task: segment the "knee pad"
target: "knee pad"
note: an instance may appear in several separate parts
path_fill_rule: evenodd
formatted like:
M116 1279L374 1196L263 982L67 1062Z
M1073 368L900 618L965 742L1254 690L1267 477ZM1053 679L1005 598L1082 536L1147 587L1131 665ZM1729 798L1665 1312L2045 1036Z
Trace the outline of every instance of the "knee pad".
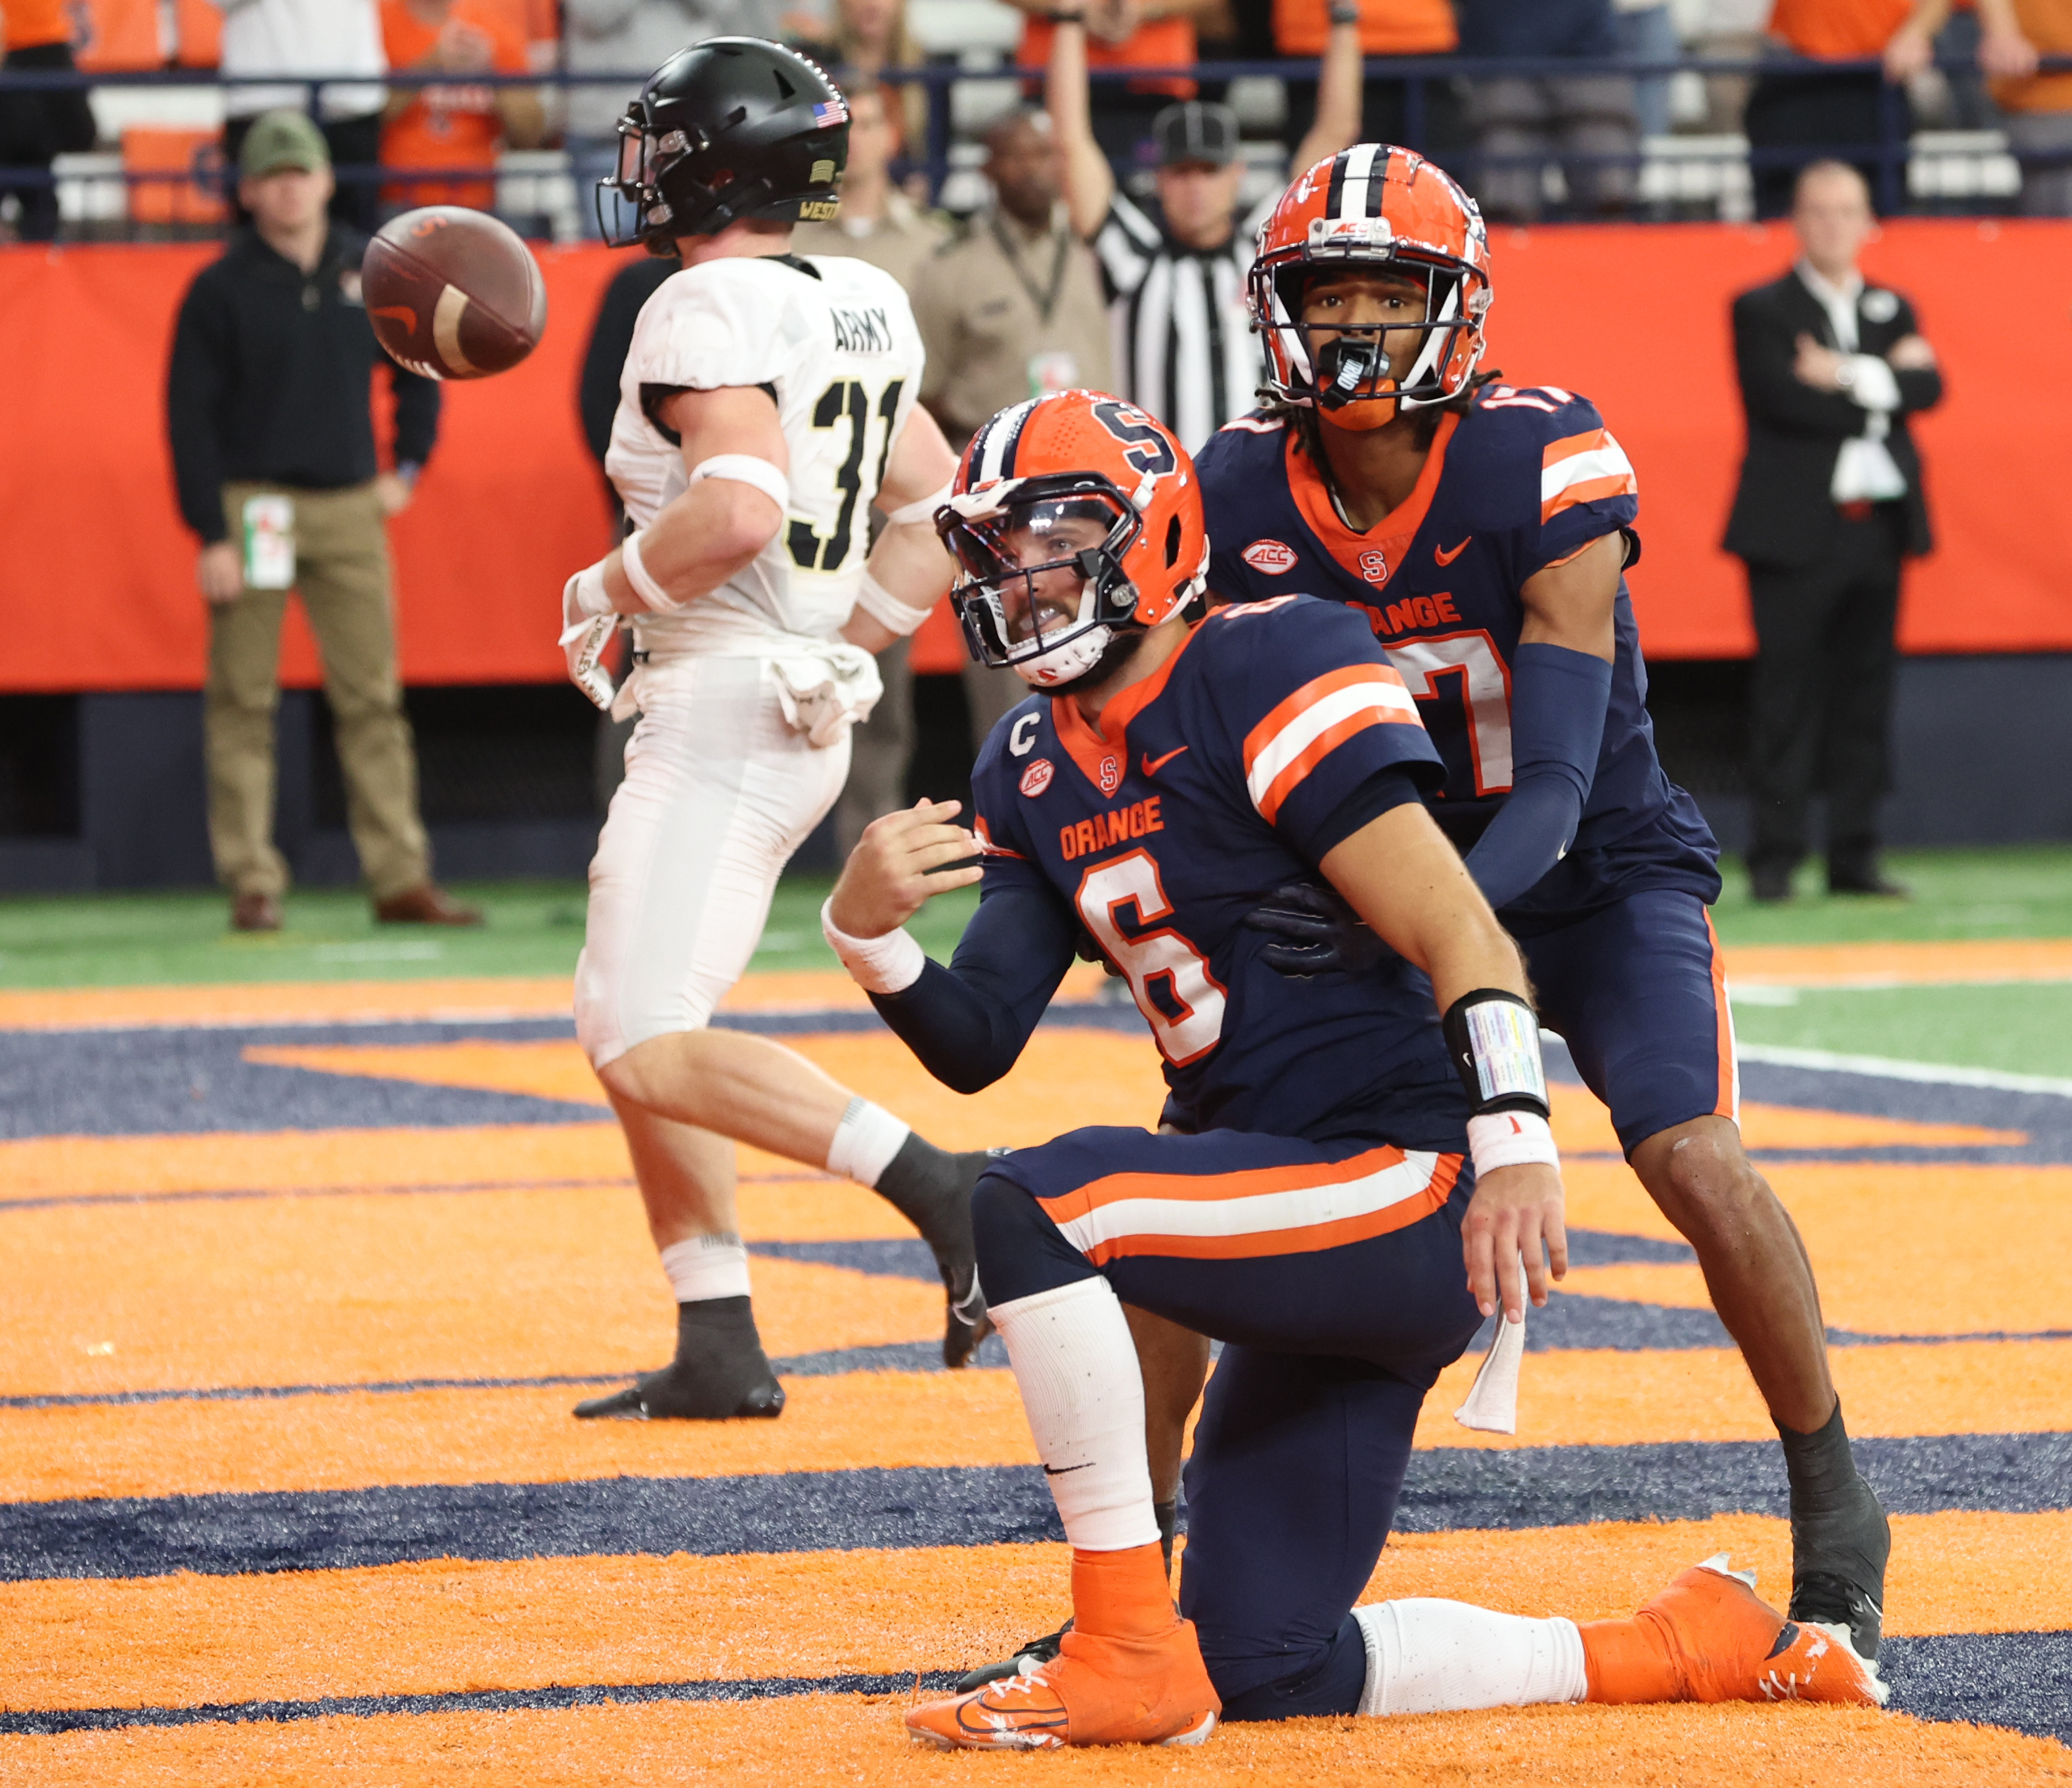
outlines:
M972 1213L980 1282L989 1304L998 1304L1053 1289L1088 1276L1092 1270L1084 1257L1066 1238L1034 1195L997 1168L989 1168L980 1178L972 1196Z

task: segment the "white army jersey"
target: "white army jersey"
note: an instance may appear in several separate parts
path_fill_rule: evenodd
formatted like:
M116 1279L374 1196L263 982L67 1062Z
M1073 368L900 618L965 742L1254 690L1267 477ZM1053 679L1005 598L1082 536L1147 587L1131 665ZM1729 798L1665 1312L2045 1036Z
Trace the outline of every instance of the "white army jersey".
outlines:
M678 444L660 429L643 402L643 389L764 386L774 393L790 454L790 505L783 527L766 550L730 582L675 615L639 616L635 640L643 650L738 654L782 650L787 636L828 639L849 619L860 587L869 544L869 513L894 442L919 398L924 349L904 291L889 275L859 259L815 256L794 258L725 258L692 266L666 280L642 308L624 369L606 468L633 524L643 528L687 484Z

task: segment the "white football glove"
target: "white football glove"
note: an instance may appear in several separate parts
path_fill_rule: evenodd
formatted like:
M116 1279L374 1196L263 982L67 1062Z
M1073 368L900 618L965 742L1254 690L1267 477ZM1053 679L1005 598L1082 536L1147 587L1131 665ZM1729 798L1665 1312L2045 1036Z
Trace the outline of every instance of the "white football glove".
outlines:
M601 562L571 577L564 587L563 627L558 642L565 650L569 678L601 711L610 711L617 692L610 674L602 661L621 620L611 608L603 588Z

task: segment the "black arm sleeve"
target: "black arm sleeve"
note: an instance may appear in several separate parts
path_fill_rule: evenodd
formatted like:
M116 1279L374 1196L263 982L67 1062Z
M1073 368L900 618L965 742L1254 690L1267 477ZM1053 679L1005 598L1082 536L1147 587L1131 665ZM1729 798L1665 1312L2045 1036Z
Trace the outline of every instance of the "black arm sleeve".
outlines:
M442 400L438 382L408 371L391 361L388 362L395 399L393 458L397 463L423 465L428 461L436 441Z
M918 981L899 994L869 996L884 1020L939 1081L962 1094L973 1094L999 1080L1012 1068L1072 961L1077 926L1054 894L1026 882L1008 881L984 894L948 968L931 960Z
M222 505L222 453L218 433L220 413L230 373L228 322L220 299L212 286L199 280L189 290L179 310L168 373L167 404L169 439L179 509L183 520L207 546L228 537Z

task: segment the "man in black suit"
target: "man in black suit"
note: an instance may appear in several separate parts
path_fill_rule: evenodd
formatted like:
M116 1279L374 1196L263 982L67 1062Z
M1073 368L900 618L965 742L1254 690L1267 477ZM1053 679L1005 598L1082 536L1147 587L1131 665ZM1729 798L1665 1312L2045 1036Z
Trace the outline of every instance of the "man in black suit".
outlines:
M1806 849L1806 811L1818 771L1826 794L1828 887L1832 893L1903 894L1881 871L1877 805L1885 789L1901 561L1929 551L1932 542L1918 460L1906 418L1940 402L1943 382L1906 298L1864 282L1855 262L1875 225L1867 187L1856 170L1832 160L1810 165L1798 179L1793 215L1803 256L1784 278L1739 295L1733 308L1736 360L1747 422L1748 445L1725 545L1746 562L1758 645L1751 702L1751 785L1755 800L1749 869L1757 900L1788 900L1793 871Z

